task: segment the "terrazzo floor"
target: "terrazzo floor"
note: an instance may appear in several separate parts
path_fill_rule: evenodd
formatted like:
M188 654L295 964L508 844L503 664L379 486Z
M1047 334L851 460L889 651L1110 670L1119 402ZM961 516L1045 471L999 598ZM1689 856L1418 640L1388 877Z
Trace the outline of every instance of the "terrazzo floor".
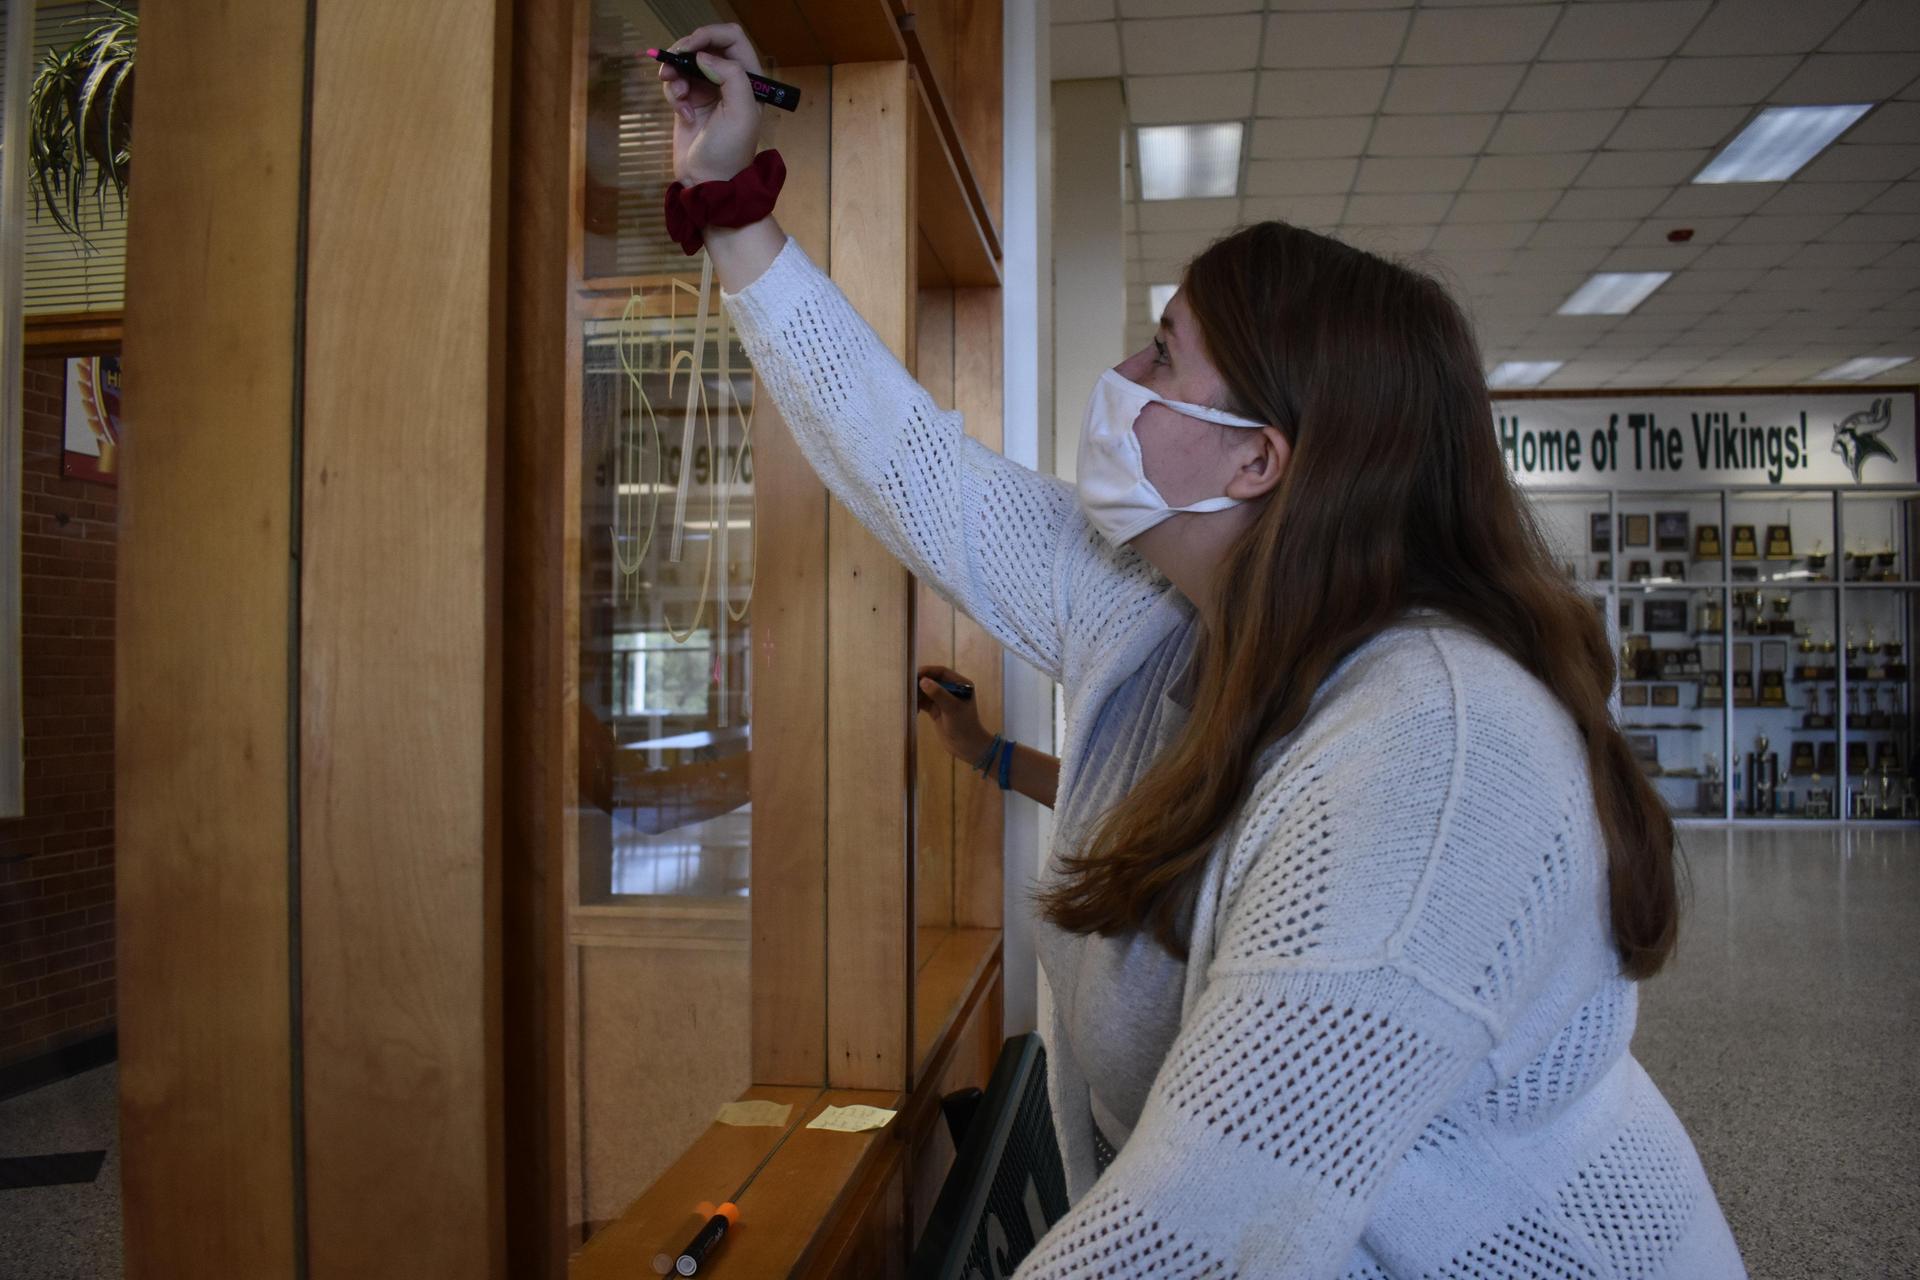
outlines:
M1920 830L1782 830L1684 828L1682 838L1692 888L1679 951L1669 969L1644 987L1635 1052L1690 1129L1754 1280L1839 1280L1920 1277ZM0 1157L105 1148L106 1161L93 1184L0 1191L0 1275L10 1280L83 1280L120 1275L115 1069L110 1065L0 1104Z

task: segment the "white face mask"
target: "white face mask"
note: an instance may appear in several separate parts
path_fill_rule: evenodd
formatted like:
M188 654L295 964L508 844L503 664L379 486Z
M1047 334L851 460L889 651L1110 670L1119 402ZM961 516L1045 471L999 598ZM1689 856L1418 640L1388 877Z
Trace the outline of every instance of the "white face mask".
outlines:
M1258 429L1268 425L1202 406L1169 400L1109 369L1097 380L1090 396L1077 455L1077 489L1080 502L1091 523L1117 547L1179 512L1214 512L1241 505L1242 500L1223 495L1178 508L1170 506L1146 477L1135 422L1148 403L1160 403L1185 416L1233 427Z

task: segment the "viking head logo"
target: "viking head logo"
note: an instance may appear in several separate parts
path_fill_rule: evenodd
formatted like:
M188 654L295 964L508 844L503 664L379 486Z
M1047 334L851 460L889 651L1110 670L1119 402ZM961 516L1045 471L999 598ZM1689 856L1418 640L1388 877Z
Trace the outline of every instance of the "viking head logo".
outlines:
M1895 463L1899 461L1892 449L1880 437L1891 423L1890 399L1883 398L1874 400L1870 408L1850 415L1834 427L1832 451L1841 455L1851 471L1855 482L1859 482L1864 464L1871 457L1882 456Z

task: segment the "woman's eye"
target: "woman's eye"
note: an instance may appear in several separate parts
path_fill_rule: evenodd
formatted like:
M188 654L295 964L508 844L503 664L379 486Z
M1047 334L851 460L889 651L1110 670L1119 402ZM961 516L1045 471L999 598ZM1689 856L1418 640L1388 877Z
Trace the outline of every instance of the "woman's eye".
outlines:
M1152 341L1157 354L1156 361L1162 363L1168 362L1168 351L1163 339L1156 337Z

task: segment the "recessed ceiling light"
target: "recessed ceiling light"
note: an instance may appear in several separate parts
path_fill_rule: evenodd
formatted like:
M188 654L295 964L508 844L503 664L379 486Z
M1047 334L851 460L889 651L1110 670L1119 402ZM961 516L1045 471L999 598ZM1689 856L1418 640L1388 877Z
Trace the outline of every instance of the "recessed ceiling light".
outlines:
M1178 284L1152 284L1149 289L1149 321L1157 327L1166 306L1178 288Z
M1789 178L1872 108L1872 104L1765 108L1691 180L1696 183L1771 182Z
M1672 277L1670 272L1632 272L1628 273L1596 273L1558 308L1559 315L1597 314L1617 315L1629 313L1654 291Z
M1506 361L1497 365L1488 378L1488 387L1493 388L1523 388L1536 386L1560 368L1564 361Z
M1890 357L1856 358L1841 363L1815 376L1815 381L1858 381L1873 377L1912 361L1913 356Z
M1140 127L1136 129L1143 200L1220 197L1237 195L1243 125L1240 121L1218 123Z

